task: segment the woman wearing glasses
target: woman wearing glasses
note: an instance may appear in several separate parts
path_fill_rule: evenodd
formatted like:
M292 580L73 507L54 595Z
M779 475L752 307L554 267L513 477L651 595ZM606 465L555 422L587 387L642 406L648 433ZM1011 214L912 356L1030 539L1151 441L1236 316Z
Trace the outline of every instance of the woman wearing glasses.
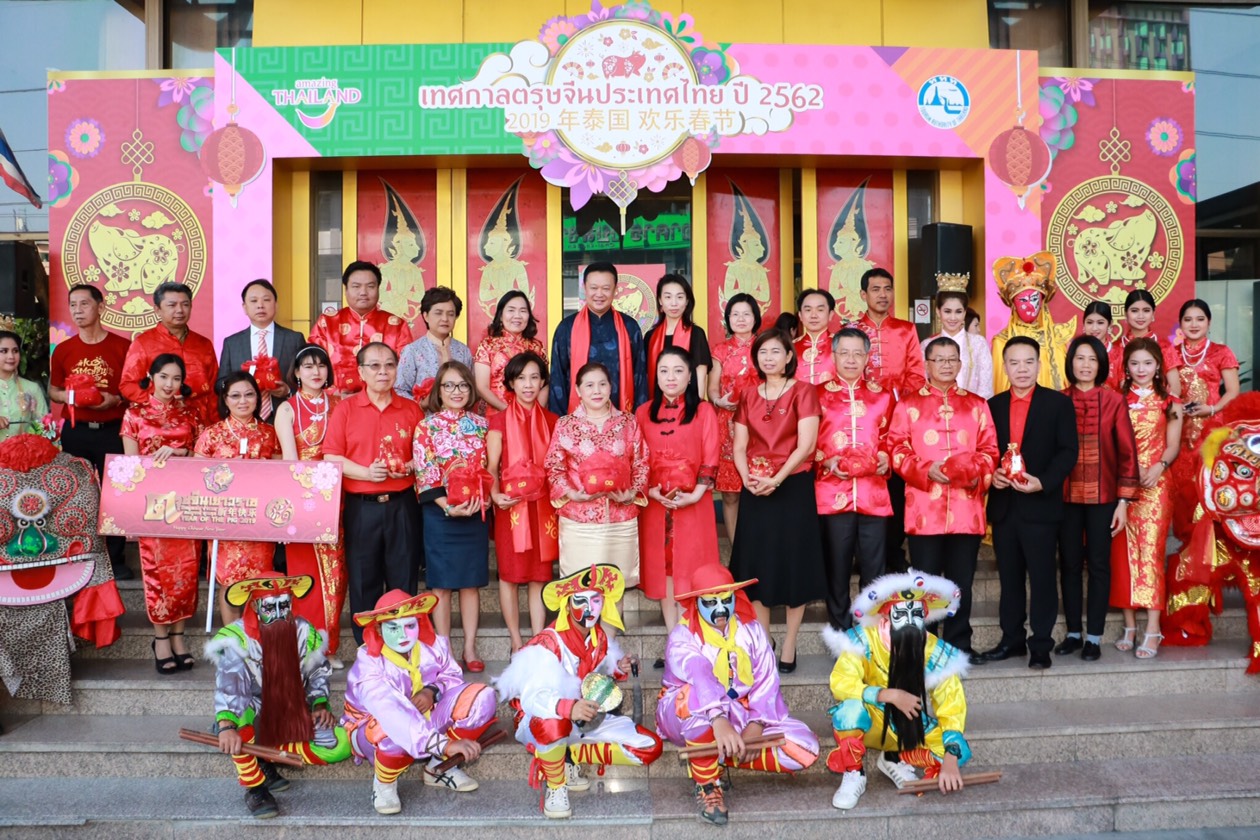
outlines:
M463 667L470 672L482 672L485 666L476 656L476 637L479 620L479 588L488 585L489 532L484 513L489 502L491 477L486 468L485 440L488 428L486 419L470 410L476 394L474 375L463 363L447 361L438 368L434 387L423 404L427 416L416 428L413 445L416 485L421 505L427 573L426 584L440 599L432 614L438 634L449 637L451 628L451 592L458 589L464 640Z

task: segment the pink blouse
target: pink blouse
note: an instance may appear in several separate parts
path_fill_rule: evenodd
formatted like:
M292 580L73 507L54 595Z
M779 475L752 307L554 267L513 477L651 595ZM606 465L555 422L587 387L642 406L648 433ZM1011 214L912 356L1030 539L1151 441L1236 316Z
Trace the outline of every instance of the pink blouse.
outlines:
M614 410L601 429L587 419L583 408L579 405L573 414L562 417L556 424L545 463L550 483L551 498L561 517L575 522L609 524L625 522L638 518L637 504L620 504L605 496L579 502L565 499L568 494L582 486L583 464L598 451L631 460L632 489L641 495L647 483L649 468L648 454L644 437L634 415Z

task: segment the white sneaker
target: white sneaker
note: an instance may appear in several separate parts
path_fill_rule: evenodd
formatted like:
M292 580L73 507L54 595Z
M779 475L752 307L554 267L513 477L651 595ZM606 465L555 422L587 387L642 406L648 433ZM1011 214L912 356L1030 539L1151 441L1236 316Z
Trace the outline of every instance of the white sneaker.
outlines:
M565 766L566 784L566 789L580 792L589 790L591 786L590 780L585 776L581 765L574 763L570 763L566 762Z
M548 787L544 801L543 811L545 817L553 819L569 818L572 814L569 800L567 787L563 786L556 788Z
M434 771L443 759L435 757L428 762L427 771L423 775L424 783L429 786L444 787L459 792L470 792L478 789L479 783L459 767L453 767L439 775L434 775Z
M374 777L373 784L372 802L373 806L378 813L384 815L398 814L402 810L397 788L397 782L385 783Z
M844 773L840 785L834 795L832 801L833 807L843 810L849 810L855 807L861 795L865 792L867 780L865 775L856 769Z
M336 657L329 657L327 659L333 671L340 671L346 668L344 661Z
M900 789L907 784L918 780L918 776L914 768L910 765L902 761L892 762L887 760L881 751L877 763L877 767L882 772Z

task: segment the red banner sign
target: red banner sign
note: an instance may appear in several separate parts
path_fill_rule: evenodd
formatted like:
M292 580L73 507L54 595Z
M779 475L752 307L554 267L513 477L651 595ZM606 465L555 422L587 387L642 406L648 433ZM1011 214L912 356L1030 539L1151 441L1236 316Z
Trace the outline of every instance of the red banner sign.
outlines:
M336 543L339 531L342 475L340 464L324 461L231 460L173 457L159 467L149 455L107 455L99 517L99 534L115 536L242 540L261 542Z

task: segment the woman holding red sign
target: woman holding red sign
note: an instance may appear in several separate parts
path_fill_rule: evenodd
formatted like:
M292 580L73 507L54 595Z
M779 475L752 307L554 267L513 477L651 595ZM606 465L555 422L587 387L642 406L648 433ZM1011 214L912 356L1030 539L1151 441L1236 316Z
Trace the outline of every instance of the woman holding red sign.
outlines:
M487 420L470 410L476 396L474 375L463 363L448 361L439 366L434 386L423 405L427 415L415 430L413 449L417 489L422 512L425 555L427 561L426 584L440 599L432 614L439 635L451 637L451 592L458 589L464 640L463 667L470 672L484 672L485 665L476 656L476 637L479 621L479 589L488 585L489 537L484 508L489 504L492 478L486 467Z
M694 569L719 562L714 509L709 494L716 478L719 447L716 414L710 405L701 401L694 385L690 353L680 347L665 347L657 357L652 401L637 408L636 417L649 449L648 503L638 521L641 558L641 588L647 597L659 601L668 630L677 622L678 608L674 600L674 579L690 580Z
M541 633L547 621L542 598L543 586L553 579L553 565L558 557L558 524L555 509L548 503L545 462L552 431L558 418L539 404L546 392L550 371L540 354L528 350L513 356L504 367L502 375L506 397L505 409L490 416L486 440L487 468L493 478L490 497L502 513L496 514L494 538L498 572L500 607L511 638L512 654L521 648L518 585L526 583L532 636Z
M643 435L633 415L616 409L611 400L611 379L606 367L596 362L588 362L580 368L575 380L580 403L574 412L561 418L556 424L546 460L552 505L558 509L560 576L565 577L593 564L615 564L621 571L629 587L639 583L638 506L647 504L643 493L648 477L648 457Z
M280 457L280 445L273 426L260 420L260 389L253 376L245 371L236 371L215 383L221 421L203 430L197 440L195 451L196 457L212 459L271 459ZM215 580L220 589L220 615L225 626L240 618L241 610L228 604L225 597L229 586L240 581L255 578L273 570L274 543L220 539L217 554ZM207 481L218 480L212 474ZM230 473L223 478L230 481Z

